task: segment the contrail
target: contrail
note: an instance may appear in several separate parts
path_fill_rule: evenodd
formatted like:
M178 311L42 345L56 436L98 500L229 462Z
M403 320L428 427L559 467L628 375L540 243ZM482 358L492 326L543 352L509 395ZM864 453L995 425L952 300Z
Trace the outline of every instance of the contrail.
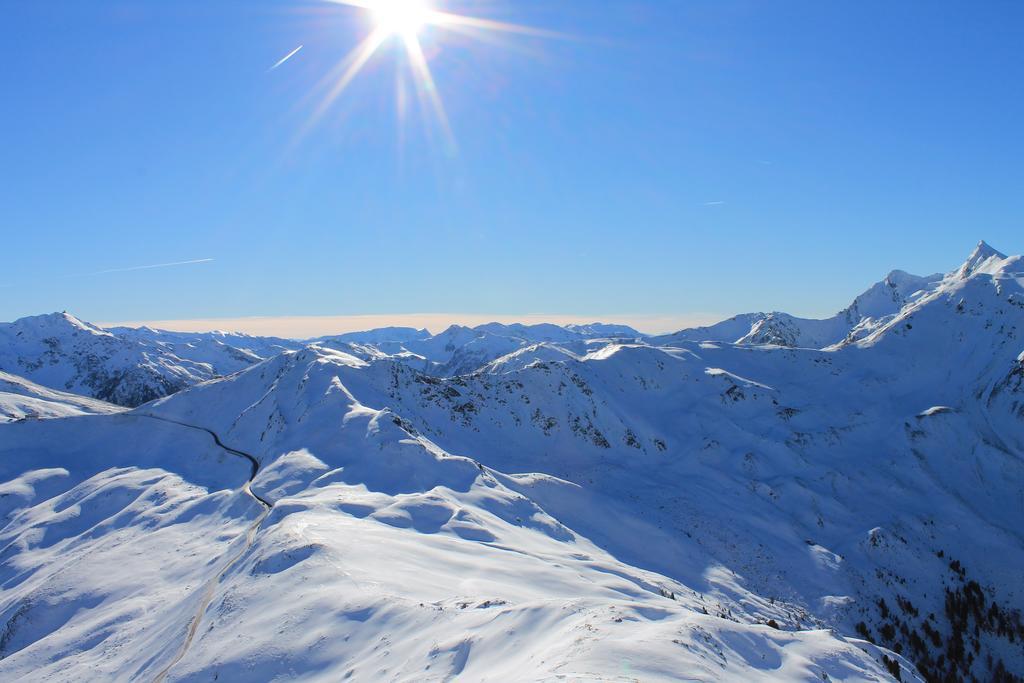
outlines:
M268 69L268 72L274 70L283 64L291 58L300 51L303 47L303 45L299 45L299 46L285 56Z
M142 270L162 268L203 263L214 262L214 258L199 259L177 262L148 265L138 266L125 268L111 269L104 270L83 274L83 276L90 276L106 274L126 272Z
M96 276L100 275L163 268L212 262L216 259L210 258L199 259L168 263L146 265L123 268L109 269L86 273L57 275L52 277L56 279L70 279ZM7 288L24 285L25 282L17 283L0 284L0 288ZM44 282L44 280L40 280L37 282Z

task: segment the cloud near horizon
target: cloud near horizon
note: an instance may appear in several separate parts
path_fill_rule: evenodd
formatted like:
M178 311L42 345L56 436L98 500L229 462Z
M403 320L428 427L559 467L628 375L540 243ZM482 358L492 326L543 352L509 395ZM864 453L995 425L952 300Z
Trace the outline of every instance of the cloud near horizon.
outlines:
M502 315L442 313L323 316L277 316L105 322L96 323L102 327L126 326L135 327L146 326L162 330L189 332L230 331L262 336L272 336L300 339L393 326L425 328L436 334L453 324L473 326L492 322L534 324L542 323L569 324L586 324L596 322L626 324L642 332L652 334L666 333L689 327L711 324L727 317L719 314L699 313L675 315L623 315L589 316L549 314Z

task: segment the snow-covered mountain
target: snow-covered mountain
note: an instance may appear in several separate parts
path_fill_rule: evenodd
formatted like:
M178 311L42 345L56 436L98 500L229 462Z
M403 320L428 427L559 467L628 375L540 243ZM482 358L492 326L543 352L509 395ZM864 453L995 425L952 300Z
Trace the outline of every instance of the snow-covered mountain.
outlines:
M595 322L583 325L575 324L566 325L565 328L589 339L636 339L644 336L634 328L624 325Z
M606 338L640 338L640 333L625 326L596 323L584 326L486 324L473 328L454 326L437 335L411 328L384 328L301 341L223 332L197 333L122 327L102 329L66 313L27 317L11 323L0 323L0 368L56 390L69 391L126 406L135 406L212 378L229 375L280 353L313 344L349 353L366 360L390 357L426 373L442 376L470 373L507 354L541 343L558 343L577 350Z
M399 345L406 342L428 338L432 335L428 330L405 327L386 327L368 330L321 337L309 341L318 342L352 343L367 345L395 344Z
M303 344L296 341L219 332L207 333L177 333L143 327L100 329L65 312L23 318L12 323L0 323L0 369L54 390L71 392L124 406L134 406L170 394L197 383L236 372L284 351L302 348Z
M274 337L263 337L227 332L208 332L202 333L165 331L149 328L110 327L105 329L119 338L159 348L179 358L209 365L217 377L234 373L287 350L296 350L303 347L302 343L292 340Z
M581 352L588 346L610 339L627 338L632 340L643 338L642 334L627 326L598 323L562 326L551 324L537 324L533 325L490 323L472 327L453 325L435 336L426 331L407 328L392 328L320 338L313 341L321 346L349 353L366 360L388 356L399 360L415 369L435 376L446 377L472 373L509 354L516 353L527 353L541 345L557 345L569 351Z
M49 388L76 393L124 406L132 406L173 393L187 386L213 377L217 374L211 365L179 357L161 347L121 337L84 322L67 313L55 313L21 319L11 323L0 323L0 370L22 377Z
M920 277L895 269L859 296L847 307L830 318L824 319L802 318L781 312L741 314L710 326L685 329L675 333L651 338L650 343L661 345L682 341L715 341L745 344L765 344L805 348L824 348L848 339L864 336L891 319L908 303L932 290L942 278L942 274ZM990 248L983 244L978 247Z
M935 279L892 274L846 308L850 328L818 348L705 337L650 340L544 329L531 338L513 326L450 329L433 337L325 339L120 414L0 424L0 678L14 680L496 680L1015 680L1024 675L1024 533L1024 262L981 244L960 268ZM502 351L465 374L438 370L461 353L469 365Z

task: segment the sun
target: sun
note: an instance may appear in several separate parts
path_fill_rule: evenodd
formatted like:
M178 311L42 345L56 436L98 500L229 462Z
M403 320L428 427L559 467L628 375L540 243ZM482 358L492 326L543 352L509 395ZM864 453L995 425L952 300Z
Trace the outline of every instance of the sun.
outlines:
M377 0L369 6L378 30L388 35L397 35L408 39L419 34L423 27L430 22L432 10L426 0Z
M436 9L433 3L446 0L325 0L333 4L353 7L368 13L373 28L338 64L323 80L326 92L299 136L312 128L372 58L390 38L397 37L404 48L408 65L411 70L416 94L427 108L433 111L448 149L453 151L455 143L439 91L435 84L426 53L421 45L420 34L427 27L460 33L470 37L485 40L492 34L505 33L547 38L564 38L562 34L520 25L462 15Z

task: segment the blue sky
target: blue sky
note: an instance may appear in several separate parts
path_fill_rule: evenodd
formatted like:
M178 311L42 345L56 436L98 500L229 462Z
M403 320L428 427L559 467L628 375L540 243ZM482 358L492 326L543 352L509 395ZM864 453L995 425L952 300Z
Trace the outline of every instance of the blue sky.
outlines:
M883 2L485 1L433 3L444 10L571 34L569 40L503 35L487 42L428 28L420 36L451 126L456 148L446 145L435 119L411 97L409 67L398 40L389 40L313 128L308 127L331 69L373 28L367 12L311 0L12 1L0 27L2 78L0 193L5 268L0 283L0 319L64 309L96 321L296 316L449 313L488 317L542 314L661 321L774 309L828 316L893 267L921 273L954 268L982 237L1004 252L1021 253L1024 205L1024 45L1024 3ZM405 121L396 115L399 78L407 85ZM200 259L213 261L155 269L122 269ZM300 44L304 49L275 70L268 68Z

